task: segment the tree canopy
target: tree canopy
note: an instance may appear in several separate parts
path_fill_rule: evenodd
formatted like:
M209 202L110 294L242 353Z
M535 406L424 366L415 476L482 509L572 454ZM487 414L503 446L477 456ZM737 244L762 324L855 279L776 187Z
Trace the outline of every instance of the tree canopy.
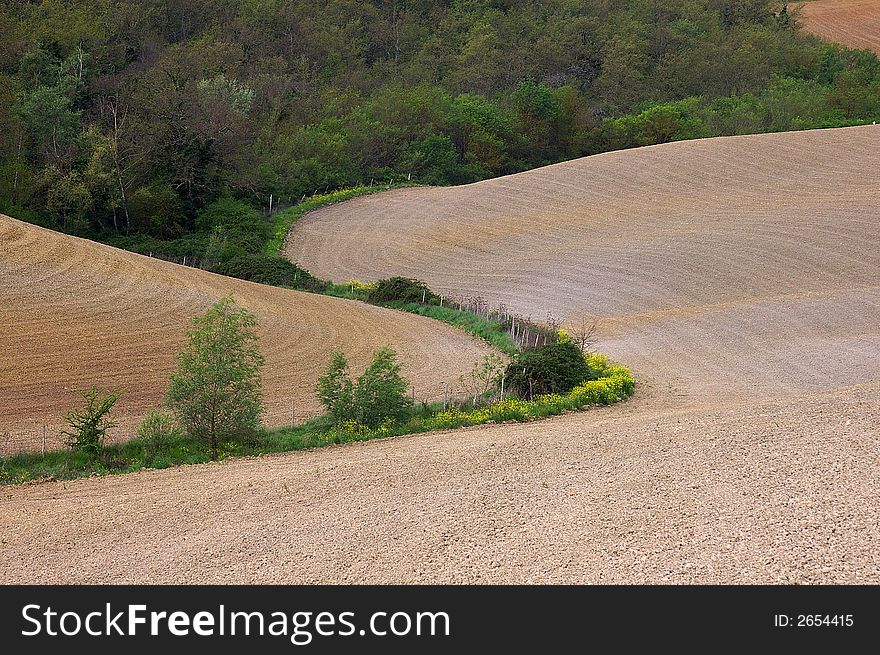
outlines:
M0 209L74 233L136 235L168 240L196 233L202 251L213 232L232 242L238 239L222 211L203 213L217 202L265 206L269 195L288 203L319 190L403 177L430 184L464 183L605 150L694 137L849 124L880 119L880 65L875 54L824 44L799 32L795 13L780 14L782 3L759 0L454 0L443 2L420 0L47 0L27 2L0 1Z

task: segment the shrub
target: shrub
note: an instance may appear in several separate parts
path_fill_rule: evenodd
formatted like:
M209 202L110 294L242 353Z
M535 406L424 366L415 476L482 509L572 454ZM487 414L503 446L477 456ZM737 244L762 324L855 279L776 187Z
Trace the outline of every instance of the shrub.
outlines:
M321 292L326 289L327 283L317 279L307 271L281 257L258 254L241 254L219 262L213 268L214 272L229 276L264 284L279 286L285 286Z
M217 459L219 441L250 442L260 433L260 416L262 412L262 396L261 373L264 359L259 350L255 316L235 303L232 296L220 300L203 315L193 319L193 328L188 334L188 345L178 356L178 369L172 374L166 400L181 425L191 437L206 440L210 445L212 459Z
M396 354L391 348L383 348L375 352L371 363L354 384L350 377L346 359L341 352L334 352L326 373L318 379L316 391L330 418L336 426L349 422L355 422L369 429L375 429L384 424L400 422L408 416L412 403L407 395L408 381L400 375L400 365L396 360Z
M374 303L397 302L424 302L430 304L439 302L439 296L433 293L424 282L414 279L399 277L394 277L380 280L376 283L375 288L370 290L368 298L369 302Z
M109 413L122 394L121 390L102 394L95 386L90 389L80 392L85 402L85 406L78 410L72 410L65 415L65 420L68 424L68 429L62 431L66 444L75 451L93 457L100 455L103 450L107 430L118 425L109 418Z
M356 418L358 422L371 428L376 428L387 420L400 421L406 417L412 404L411 399L407 396L408 382L400 374L400 365L396 360L396 354L391 348L382 348L375 353L372 361L355 385L353 395Z
M196 230L209 233L221 227L236 242L244 240L248 242L248 250L252 251L260 248L269 237L271 233L271 223L262 217L258 211L245 202L227 197L223 197L211 203L196 215Z
M343 353L339 351L334 351L331 356L331 361L325 374L318 379L316 393L334 424L338 424L349 419L354 415L353 404L353 384L350 378L347 361Z
M166 412L151 410L145 416L138 428L137 437L143 442L145 453L148 457L152 458L166 451L170 445L182 438L183 434L172 415Z
M536 395L554 393L566 393L584 381L596 379L599 373L590 366L581 350L572 341L563 341L542 346L535 350L521 353L507 368L505 374L506 382L511 390L521 396L532 397Z

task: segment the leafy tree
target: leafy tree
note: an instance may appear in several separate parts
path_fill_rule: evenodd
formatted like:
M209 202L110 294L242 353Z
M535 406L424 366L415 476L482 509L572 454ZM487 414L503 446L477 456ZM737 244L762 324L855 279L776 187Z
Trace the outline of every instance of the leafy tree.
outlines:
M412 402L407 393L409 382L400 375L400 365L393 350L387 347L376 351L370 364L356 382L352 383L346 359L341 352L334 352L326 372L318 381L317 394L333 422L353 421L370 428L376 428L387 420L400 421L408 415Z
M102 394L95 386L80 393L86 404L80 409L71 410L64 416L69 428L62 431L66 444L75 451L83 453L91 457L96 457L102 453L108 430L118 425L108 417L110 412L122 394L121 390Z
M400 373L401 366L396 359L396 354L392 349L385 347L374 353L373 360L354 385L353 402L356 420L360 423L372 428L377 427L387 420L399 421L405 418L412 404L411 400L407 394L409 383Z
M167 404L175 413L180 424L190 436L206 441L210 446L212 460L217 458L219 442L227 440L246 441L256 437L261 427L260 417L263 411L261 373L264 359L259 350L255 316L244 308L239 307L230 295L215 303L205 314L194 319L192 328L188 333L188 345L178 356L178 368L172 375L166 398Z
M317 386L317 394L319 399L324 406L333 422L338 423L351 418L355 415L353 392L353 384L349 374L347 361L343 353L339 351L334 351L331 356L331 361L325 374L318 379Z

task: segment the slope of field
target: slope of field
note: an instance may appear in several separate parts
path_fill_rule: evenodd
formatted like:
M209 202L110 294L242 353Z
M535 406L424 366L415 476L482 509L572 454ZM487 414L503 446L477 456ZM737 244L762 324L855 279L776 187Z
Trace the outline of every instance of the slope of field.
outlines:
M41 438L42 426L48 424L52 446L59 417L76 402L76 391L91 385L126 389L118 411L123 424L119 436L129 436L137 418L149 408L159 405L190 319L228 292L259 317L261 345L268 362L264 374L268 425L289 422L292 400L300 417L318 413L313 387L333 348L340 348L350 356L354 369L365 366L372 351L386 344L396 347L419 396L435 397L488 350L464 333L434 321L353 302L253 284L145 257L63 235L0 215L0 449L11 450Z
M694 398L727 393L742 398L820 390L880 379L880 191L876 173L880 158L880 127L869 127L690 141L599 155L503 178L452 188L410 188L360 198L311 213L294 226L285 249L289 257L325 278L370 280L393 274L422 278L445 295L478 295L539 319L551 313L574 323L585 316L599 320L599 349L633 366L645 378L671 385L671 390Z
M635 365L640 385L632 401L531 424L490 426L194 467L0 490L0 538L5 546L0 582L516 582L880 583L880 226L880 195L876 182L880 127L680 143L595 157L475 185L449 189L410 189L367 197L322 210L295 227L287 251L296 259L337 280L403 274L421 277L447 293L478 294L540 317L548 310L570 319L589 313L601 320L601 348Z
M880 3L876 0L810 0L809 2L799 3L801 23L806 31L827 40L841 43L854 48L870 49L880 55Z
M782 407L756 401L746 406L663 412L644 411L639 400L532 424L489 426L254 459L61 483L0 489L0 529L4 558L0 582L165 583L501 583L505 582L602 583L880 583L880 474L880 384L794 400Z

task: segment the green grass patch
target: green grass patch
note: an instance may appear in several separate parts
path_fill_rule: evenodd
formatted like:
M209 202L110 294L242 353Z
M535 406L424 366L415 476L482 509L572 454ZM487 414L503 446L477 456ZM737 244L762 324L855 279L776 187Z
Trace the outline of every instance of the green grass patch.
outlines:
M635 389L635 382L629 369L610 362L602 355L588 355L588 364L600 373L599 379L585 382L566 394L548 394L529 400L508 398L472 408L452 407L444 410L442 403L418 404L412 410L408 419L397 424L386 424L374 429L349 421L335 426L324 416L295 427L279 428L267 431L258 440L248 444L229 442L219 444L218 459L302 450L335 444L493 423L530 421L592 406L616 403L632 395ZM203 463L210 461L210 452L205 443L184 436L157 445L141 438L107 446L99 457L95 458L71 451L51 451L44 454L26 453L0 458L0 484L17 484L48 479L67 480L98 475L126 473L144 469L161 469L179 465Z

